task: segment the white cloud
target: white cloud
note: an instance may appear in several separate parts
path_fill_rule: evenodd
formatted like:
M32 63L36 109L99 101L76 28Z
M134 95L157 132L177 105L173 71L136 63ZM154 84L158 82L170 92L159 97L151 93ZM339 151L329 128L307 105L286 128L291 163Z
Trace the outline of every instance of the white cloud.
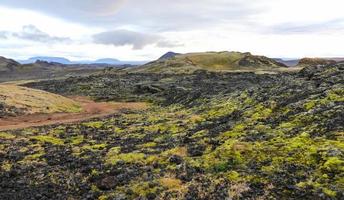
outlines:
M153 34L142 33L123 29L120 29L116 30L103 32L93 35L94 42L100 44L119 46L131 45L135 50L142 49L146 46L149 45L154 44L160 47L167 47L165 48L175 47L176 45L171 42L166 40L161 36Z
M169 50L180 52L203 51L220 51L227 50L248 51L273 57L333 56L344 56L344 40L342 36L344 32L344 2L340 0L196 0L159 0L76 0L72 1L62 0L57 1L35 0L1 0L0 5L0 55L16 58L28 57L38 55L64 56L68 58L83 59L109 57L130 60L141 60L154 59ZM37 28L23 31L21 27L31 24ZM70 38L70 42L61 44L60 38ZM55 43L45 42L51 38Z
M36 42L53 43L59 43L70 42L71 40L70 38L64 37L60 37L52 36L42 31L35 26L33 25L26 25L24 26L23 26L21 31L19 32L15 32L3 31L0 33L0 37L9 38L11 38L10 37L19 39L32 41Z

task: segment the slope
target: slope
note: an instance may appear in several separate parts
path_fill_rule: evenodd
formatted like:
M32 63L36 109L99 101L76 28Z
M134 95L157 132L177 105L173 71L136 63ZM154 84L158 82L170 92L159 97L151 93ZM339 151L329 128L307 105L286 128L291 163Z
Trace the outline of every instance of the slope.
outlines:
M80 112L80 105L76 102L72 100L59 95L54 94L34 89L31 89L14 85L0 84L0 117L13 116L26 114L41 113L71 112Z

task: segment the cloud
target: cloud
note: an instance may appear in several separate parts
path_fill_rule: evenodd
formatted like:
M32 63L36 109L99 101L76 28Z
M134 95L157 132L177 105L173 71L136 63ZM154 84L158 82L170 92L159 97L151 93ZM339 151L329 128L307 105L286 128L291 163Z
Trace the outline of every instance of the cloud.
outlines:
M0 54L10 54L23 56L44 54L57 55L80 55L86 57L109 57L114 56L121 59L152 59L158 57L170 48L177 52L212 51L234 50L251 52L276 57L284 57L328 55L341 54L344 50L344 39L341 34L344 33L344 13L342 9L344 4L342 0L315 1L305 0L175 0L60 0L53 1L41 0L0 0L0 31L1 43ZM22 25L33 24L37 26L20 30ZM23 51L24 44L32 46ZM13 47L11 52L6 46ZM54 46L47 45L54 41ZM72 42L68 42L70 38L74 38Z
M92 36L95 43L100 44L117 46L132 45L133 49L137 50L139 49L143 49L145 46L153 44L160 47L173 47L176 45L171 42L166 40L162 37L158 35L153 34L143 33L132 31L123 29L120 29L116 30L99 33Z
M17 8L21 8L26 9L33 10L45 13L64 18L69 18L78 20L82 19L86 19L91 16L102 16L113 15L127 0L72 0L74 1L66 0L49 1L45 0L24 0L26 1L18 0L2 0L0 4L6 6Z
M0 31L0 38L3 39L7 39L7 35L6 31Z
M335 33L339 31L343 31L344 29L344 19L334 19L336 20L324 21L326 22L312 23L299 24L289 23L285 23L274 25L276 26L267 27L267 30L272 33L276 34L280 34L284 35L289 34L300 34L321 33L328 33L330 32Z
M42 0L1 0L0 5L8 8L23 9L41 13L48 16L58 18L70 22L78 23L86 25L95 25L106 24L110 26L113 25L110 21L118 11L121 7L127 0L58 0L54 1Z
M196 27L200 28L236 21L244 23L244 20L261 11L256 7L260 3L255 3L249 0L192 0L187 1L183 0L176 0L172 1L168 0L146 0L142 1L136 0L62 0L55 1L39 0L1 0L0 5L16 8L22 8L37 11L69 21L90 25L95 25L107 27L107 28L125 26L143 27L148 31L157 30L170 31L190 29Z
M3 36L4 38L8 38L11 37L20 39L25 40L37 42L48 43L59 43L70 42L71 40L70 38L64 37L60 37L52 36L42 31L35 26L33 25L27 25L23 26L21 31L19 32L10 32L6 31L0 32L0 37Z
M209 29L226 26L242 27L248 31L256 30L264 28L271 28L271 31L280 32L276 29L284 30L283 26L297 22L297 27L291 27L285 31L300 32L303 27L308 29L307 24L317 23L321 20L331 20L339 16L344 16L341 11L341 0L318 1L314 1L310 4L308 0L215 0L158 0L72 0L59 0L55 1L39 0L1 0L0 5L8 7L25 9L39 12L71 22L76 22L81 24L101 27L110 30L114 27L123 28L130 27L140 31L151 32L186 31L198 29L198 30ZM307 15L304 14L307 8Z
M183 44L178 42L165 40L163 40L159 41L156 45L158 47L164 48L168 48L179 47L184 46Z

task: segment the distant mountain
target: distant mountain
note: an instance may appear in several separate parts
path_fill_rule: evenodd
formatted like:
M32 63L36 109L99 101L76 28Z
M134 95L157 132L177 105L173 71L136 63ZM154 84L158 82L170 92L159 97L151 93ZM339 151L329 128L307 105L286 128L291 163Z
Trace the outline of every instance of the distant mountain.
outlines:
M99 59L93 62L93 64L108 64L117 65L123 62L121 62L121 61L117 59L105 58L103 59Z
M257 56L250 53L233 52L229 52L209 52L197 53L179 54L177 55L169 53L166 55L170 58L156 60L140 67L134 69L131 71L140 72L163 73L191 73L198 70L219 71L237 71L241 72L248 71L252 72L261 71L266 71L283 68L287 68L287 66L274 60L264 56Z
M42 61L52 63L58 63L66 65L85 64L97 64L116 65L140 65L145 64L149 61L121 61L117 59L110 58L106 58L100 59L94 61L92 60L72 61L62 57L33 57L26 60L19 60L18 62L22 64L30 64L35 63L38 61Z
M162 56L159 58L159 60L168 59L172 58L178 55L182 55L179 53L172 52L168 52L166 53Z
M60 77L81 76L89 75L95 73L101 72L106 66L101 66L97 64L93 65L67 65L55 62L49 62L38 59L33 63L25 64L21 64L11 59L3 58L5 57L0 57L0 82L12 81L17 80L23 80L44 79L48 79ZM49 60L52 61L62 61L60 60Z
M99 59L95 61L89 61L86 63L83 64L99 64L116 65L142 65L147 63L150 61L121 61L117 59L107 58L103 58L105 59ZM75 61L74 64L80 64L79 62Z
M34 63L38 61L42 61L56 63L67 64L65 65L69 64L73 64L74 63L69 60L65 58L61 57L33 57L26 60L20 60L19 62L22 64L29 64Z
M286 60L288 59L274 58L275 61L282 63L290 67L293 67L296 66L299 62L301 60L297 59L290 59Z

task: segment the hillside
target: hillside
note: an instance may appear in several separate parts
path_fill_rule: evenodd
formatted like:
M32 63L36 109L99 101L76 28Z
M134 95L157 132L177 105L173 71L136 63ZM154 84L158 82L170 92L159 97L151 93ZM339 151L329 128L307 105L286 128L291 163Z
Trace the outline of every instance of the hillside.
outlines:
M11 71L12 71L21 64L19 64L19 63L13 60L2 57L0 57L0 71L1 73L5 73Z
M38 90L32 89L27 88L14 85L4 84L0 84L0 117L21 115L25 114L44 113L69 112L76 112L80 111L80 106L75 102L67 98L54 94Z
M141 72L164 73L191 73L197 70L222 71L252 71L277 70L280 68L286 68L287 66L272 59L262 56L256 56L249 53L231 52L208 52L204 53L198 53L180 54L182 55L174 54L175 55L166 59L161 59L147 64L133 70L135 72Z

